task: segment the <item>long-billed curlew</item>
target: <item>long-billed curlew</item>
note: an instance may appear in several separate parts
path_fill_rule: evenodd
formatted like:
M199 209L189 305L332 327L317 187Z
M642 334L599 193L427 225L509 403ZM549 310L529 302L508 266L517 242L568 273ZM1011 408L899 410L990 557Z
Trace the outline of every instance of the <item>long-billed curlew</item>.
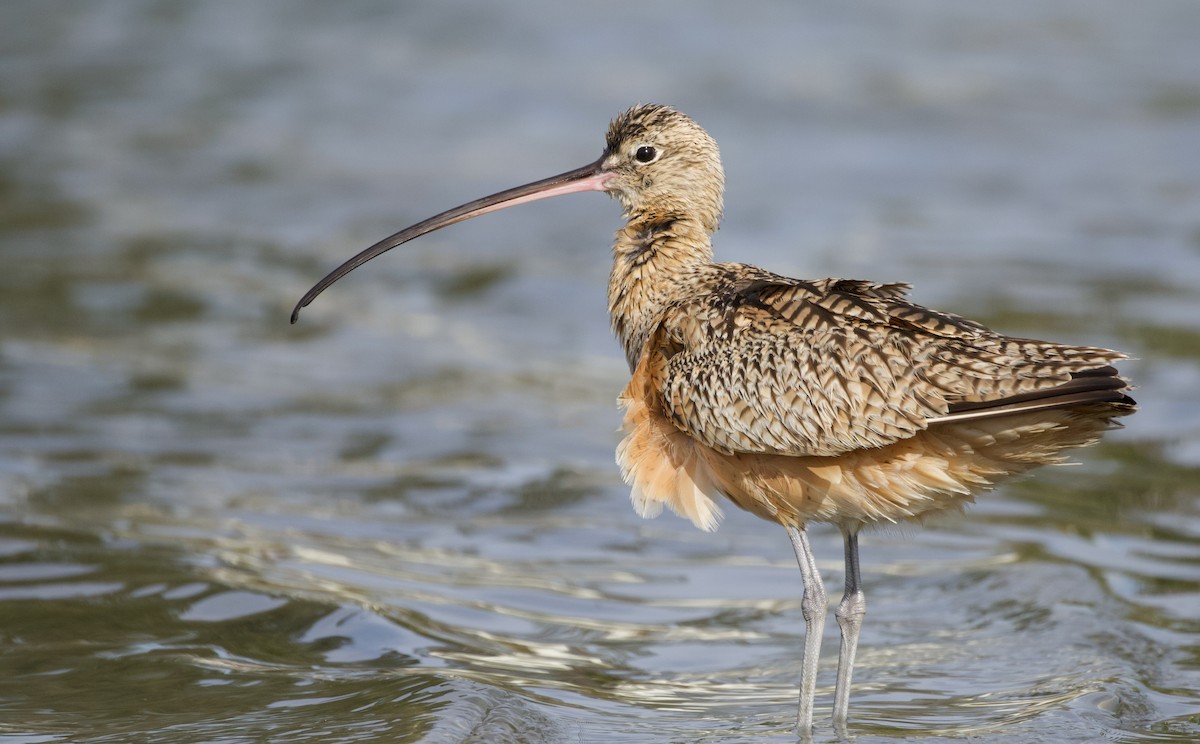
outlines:
M918 306L906 299L908 284L837 279L795 280L740 263L714 263L711 239L722 213L724 180L717 144L695 121L668 106L639 104L610 123L602 157L589 165L464 204L400 231L351 258L315 285L298 303L290 319L342 276L380 254L431 231L499 209L567 193L602 190L619 199L627 224L616 233L608 292L612 326L623 347L633 376L620 399L625 415L617 459L639 515L655 517L664 504L702 529L714 531L721 515L717 495L788 530L802 572L805 637L798 720L801 731L811 730L817 665L828 602L805 531L809 522L833 522L845 536L845 592L835 612L842 636L832 720L841 727L846 720L852 669L865 606L859 571L857 535L864 525L914 519L963 505L1001 480L1039 465L1063 461L1062 450L1094 443L1116 418L1136 410L1126 382L1111 364L1128 357L1117 351L1008 337L962 317Z

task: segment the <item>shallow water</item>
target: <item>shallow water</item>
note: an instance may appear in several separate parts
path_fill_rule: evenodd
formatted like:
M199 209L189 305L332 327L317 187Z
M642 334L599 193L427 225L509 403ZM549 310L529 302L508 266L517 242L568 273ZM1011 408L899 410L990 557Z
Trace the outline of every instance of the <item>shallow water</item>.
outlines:
M10 2L0 5L0 318L0 742L206 741L653 742L791 741L802 632L799 574L783 531L734 510L711 536L671 516L644 522L632 513L612 459L625 366L607 328L603 291L617 207L592 194L501 213L427 237L343 281L289 327L290 306L326 270L383 235L458 202L593 160L609 118L636 100L671 102L694 116L720 140L730 183L717 254L792 274L914 281L916 298L1019 334L1127 349L1143 410L1071 468L1046 469L985 497L964 517L870 533L861 541L868 601L848 735L855 740L1192 741L1200 737L1200 342L1200 5L1184 0L1135 5L913 3L566 5L323 3ZM836 634L831 621L819 686L817 740L827 740ZM814 527L814 543L830 588L841 583L839 535Z

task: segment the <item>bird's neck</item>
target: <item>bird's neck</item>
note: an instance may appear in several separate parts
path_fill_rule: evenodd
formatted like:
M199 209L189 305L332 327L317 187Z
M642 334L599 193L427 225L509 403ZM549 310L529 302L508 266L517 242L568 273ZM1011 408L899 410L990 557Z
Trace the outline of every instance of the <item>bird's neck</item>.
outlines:
M635 367L645 344L661 313L671 302L686 296L688 288L699 283L699 269L712 264L713 255L709 230L699 221L693 218L664 215L635 215L631 216L626 226L617 232L613 248L614 260L608 290L610 316L614 332L623 345L631 370Z

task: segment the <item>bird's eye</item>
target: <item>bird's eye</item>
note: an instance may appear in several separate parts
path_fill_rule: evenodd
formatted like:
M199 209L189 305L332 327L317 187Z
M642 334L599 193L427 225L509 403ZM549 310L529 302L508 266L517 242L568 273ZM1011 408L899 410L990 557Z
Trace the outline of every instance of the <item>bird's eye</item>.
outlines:
M649 163L654 161L658 156L658 152L656 148L652 146L645 145L638 148L635 154L635 159L641 163Z

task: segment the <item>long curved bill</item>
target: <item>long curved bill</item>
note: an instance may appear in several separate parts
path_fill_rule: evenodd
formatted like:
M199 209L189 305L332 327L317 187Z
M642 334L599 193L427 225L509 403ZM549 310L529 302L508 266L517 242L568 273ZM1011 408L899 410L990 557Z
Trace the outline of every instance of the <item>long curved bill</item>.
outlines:
M444 227L478 216L513 206L561 195L589 191L606 191L613 174L602 167L603 157L594 163L560 174L483 197L441 213L387 237L351 258L322 279L305 294L292 311L291 323L295 324L301 309L307 306L326 289L348 273L376 257L411 240Z

